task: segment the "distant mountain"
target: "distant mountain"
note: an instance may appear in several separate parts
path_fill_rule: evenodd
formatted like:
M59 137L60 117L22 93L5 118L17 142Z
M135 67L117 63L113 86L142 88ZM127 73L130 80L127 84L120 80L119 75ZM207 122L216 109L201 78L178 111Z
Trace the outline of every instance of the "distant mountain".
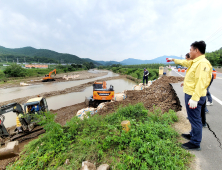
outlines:
M120 64L120 62L114 61L95 61L101 64L106 66L116 64Z
M147 64L160 63L167 64L166 59L166 58L170 58L181 59L181 57L175 56L163 56L150 60L142 60L131 58L126 59L120 62L122 65L132 65L143 64Z
M65 63L71 63L82 64L85 62L92 62L97 65L102 65L91 59L87 59L79 58L78 56L70 54L63 53L59 53L51 50L45 49L36 49L32 47L27 47L11 49L12 48L6 48L2 46L0 46L0 55L13 55L18 56L39 57L44 57L49 58L58 61L62 62L61 61L61 60Z

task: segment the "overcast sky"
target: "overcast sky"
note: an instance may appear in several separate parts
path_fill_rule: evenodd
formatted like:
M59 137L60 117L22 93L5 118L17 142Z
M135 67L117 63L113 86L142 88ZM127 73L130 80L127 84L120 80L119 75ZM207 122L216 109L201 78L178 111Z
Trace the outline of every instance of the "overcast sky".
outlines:
M63 53L70 53L78 56L81 58L90 58L94 60L103 60L107 61L112 60L121 61L128 58L145 59L151 59L165 55L170 55L183 56L189 51L191 43L197 40L205 40L207 44L207 51L213 51L222 47L222 0L0 0L0 45L9 48L17 48L31 46L35 48L48 49Z

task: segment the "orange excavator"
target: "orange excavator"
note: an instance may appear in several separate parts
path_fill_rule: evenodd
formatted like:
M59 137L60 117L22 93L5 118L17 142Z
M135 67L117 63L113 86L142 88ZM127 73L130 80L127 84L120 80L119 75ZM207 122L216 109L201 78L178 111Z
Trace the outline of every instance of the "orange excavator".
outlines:
M101 82L94 82L93 87L93 95L87 98L87 96L85 100L86 105L88 105L90 107L97 107L100 103L105 102L110 102L114 97L114 88L111 84L110 86L111 87L107 89L106 84L106 82L105 81Z
M51 75L54 71L56 77L56 69L54 69L54 70L49 73L50 74L45 75L45 78L44 76L42 82L55 81L55 79L51 77Z

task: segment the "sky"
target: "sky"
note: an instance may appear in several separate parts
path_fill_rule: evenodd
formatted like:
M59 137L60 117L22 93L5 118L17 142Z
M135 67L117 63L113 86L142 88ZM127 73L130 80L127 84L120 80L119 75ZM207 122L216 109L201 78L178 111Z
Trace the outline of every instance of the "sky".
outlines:
M0 0L0 45L9 48L17 48L29 46L39 49L49 49L57 52L74 54L81 58L89 58L96 60L111 61L109 60L120 61L129 58L148 60L166 55L184 56L189 51L191 42L203 40L206 41L208 52L215 51L222 47L222 0L61 0Z

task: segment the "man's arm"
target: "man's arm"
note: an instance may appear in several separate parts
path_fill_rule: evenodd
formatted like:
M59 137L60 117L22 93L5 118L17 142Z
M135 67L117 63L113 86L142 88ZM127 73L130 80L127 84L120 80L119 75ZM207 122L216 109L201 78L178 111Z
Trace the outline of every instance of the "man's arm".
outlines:
M189 61L187 60L174 59L172 60L176 63L174 64L178 64L189 68L192 64L192 62L190 59Z
M208 77L210 70L209 66L205 63L200 63L197 68L195 74L195 89L191 99L195 101L199 101L202 93L204 89L205 90L209 84L211 79L208 78Z
M148 69L145 75L146 76L150 75L149 74Z

